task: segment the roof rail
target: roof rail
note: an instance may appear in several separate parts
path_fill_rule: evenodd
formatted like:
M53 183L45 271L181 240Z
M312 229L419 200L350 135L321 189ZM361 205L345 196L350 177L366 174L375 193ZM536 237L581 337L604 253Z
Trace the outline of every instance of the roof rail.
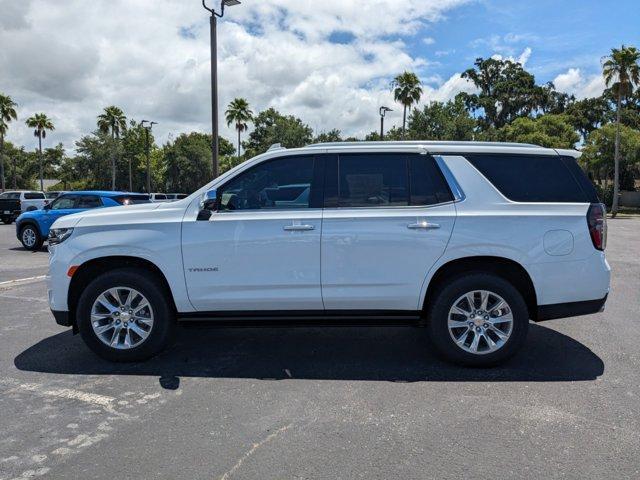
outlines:
M458 146L493 146L537 148L542 148L538 145L525 143L503 142L473 141L446 141L428 140L418 141L412 140L414 141L356 141L334 142L318 143L307 145L310 147L345 146L378 146L387 145L391 146L396 145L435 145Z
M285 149L287 149L280 144L282 143L274 143L268 148L267 152L272 151Z

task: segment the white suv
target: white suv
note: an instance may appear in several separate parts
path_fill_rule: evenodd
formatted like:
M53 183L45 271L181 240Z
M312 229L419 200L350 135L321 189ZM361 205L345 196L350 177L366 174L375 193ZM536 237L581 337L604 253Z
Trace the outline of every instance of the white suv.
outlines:
M49 301L58 324L73 327L97 354L114 361L143 360L159 352L170 342L177 321L203 320L229 324L267 324L277 321L317 320L324 323L411 323L428 326L434 347L449 360L468 365L492 365L514 354L524 344L529 322L599 312L609 292L610 270L604 255L606 236L605 212L592 186L575 161L578 152L547 149L532 145L425 141L316 144L298 149L275 148L232 169L182 201L88 211L60 218L53 226L49 240L50 258Z

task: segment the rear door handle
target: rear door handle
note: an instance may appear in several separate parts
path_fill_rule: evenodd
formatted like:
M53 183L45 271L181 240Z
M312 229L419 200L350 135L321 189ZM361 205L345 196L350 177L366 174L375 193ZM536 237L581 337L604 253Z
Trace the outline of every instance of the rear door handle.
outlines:
M297 225L293 224L295 225L287 225L282 228L286 231L307 231L314 230L316 226L308 224L303 224Z
M426 229L424 230L432 229L436 229L441 228L439 224L432 223L425 221L421 221L419 222L411 223L407 225L407 228L412 229Z

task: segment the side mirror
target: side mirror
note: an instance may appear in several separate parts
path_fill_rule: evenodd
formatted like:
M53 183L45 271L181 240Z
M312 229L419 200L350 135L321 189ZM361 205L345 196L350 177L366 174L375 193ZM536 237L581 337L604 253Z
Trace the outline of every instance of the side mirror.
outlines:
M208 221L210 218L212 213L217 210L217 200L218 202L217 192L215 189L211 189L204 194L200 203L200 209L198 215L197 220L202 221Z

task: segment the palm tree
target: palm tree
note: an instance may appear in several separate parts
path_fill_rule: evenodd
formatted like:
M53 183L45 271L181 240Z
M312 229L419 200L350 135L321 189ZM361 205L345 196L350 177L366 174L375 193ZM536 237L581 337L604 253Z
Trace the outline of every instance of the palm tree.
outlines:
M40 188L43 192L43 168L42 145L42 139L46 137L47 130L51 131L55 129L51 119L48 118L45 113L36 113L35 115L27 119L25 123L29 127L34 129L34 136L38 137L39 149L39 158Z
M13 120L17 120L17 114L15 108L18 105L8 96L0 93L0 192L4 192L5 188L4 161L4 138L7 132L9 123Z
M403 105L403 118L402 135L405 136L406 125L407 109L419 101L423 92L420 81L416 74L406 71L395 77L391 84L391 85L395 100Z
M237 155L239 160L241 152L241 132L245 131L248 127L246 122L253 120L253 112L249 109L249 105L246 99L242 98L235 98L229 105L226 111L226 117L227 125L229 126L233 123L235 123L235 128L238 134L238 148Z
M613 93L616 95L616 131L614 152L614 187L612 209L612 217L616 216L618 212L619 178L620 150L620 140L621 106L623 98L633 93L634 86L640 85L640 67L638 63L640 59L640 51L634 47L625 47L623 44L620 49L613 48L610 55L604 58L602 63L604 80L607 86L612 88Z
M116 191L116 165L115 142L120 139L120 134L126 130L126 117L121 109L116 106L110 106L105 108L103 113L99 115L97 125L99 130L104 133L110 133L112 138L114 141L114 148L111 153L112 173L112 190ZM129 161L129 178L130 190L132 190L131 158Z

